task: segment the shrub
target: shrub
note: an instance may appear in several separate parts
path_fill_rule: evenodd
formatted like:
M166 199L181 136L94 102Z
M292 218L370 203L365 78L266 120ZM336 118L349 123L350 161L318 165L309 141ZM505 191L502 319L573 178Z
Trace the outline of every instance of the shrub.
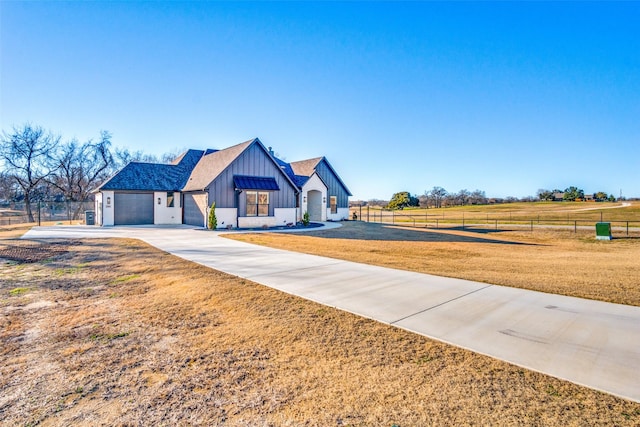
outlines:
M302 219L302 223L304 226L308 226L310 222L309 215L308 211L307 213L306 211L303 215Z
M214 230L217 228L217 220L215 212L215 202L213 202L210 209L208 219L208 228Z

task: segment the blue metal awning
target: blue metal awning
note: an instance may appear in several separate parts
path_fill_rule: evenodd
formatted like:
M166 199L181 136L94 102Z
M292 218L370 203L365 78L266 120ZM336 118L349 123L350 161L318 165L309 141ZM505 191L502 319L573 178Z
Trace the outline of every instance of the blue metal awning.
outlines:
M235 189L240 190L251 190L274 191L278 191L279 187L274 177L269 177L250 176L240 175L234 175L233 179L234 183Z

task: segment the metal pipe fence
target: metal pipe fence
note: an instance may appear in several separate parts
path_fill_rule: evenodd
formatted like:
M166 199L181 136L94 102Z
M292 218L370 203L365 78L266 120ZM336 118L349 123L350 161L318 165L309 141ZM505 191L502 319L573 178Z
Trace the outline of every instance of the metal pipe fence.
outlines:
M608 220L600 214L600 219L593 219L573 218L569 216L565 219L551 218L545 218L538 215L534 217L523 217L504 214L500 217L492 217L488 214L468 216L463 213L455 215L441 213L437 214L416 214L408 212L361 209L361 207L351 208L352 217L361 221L375 223L406 226L417 228L452 229L470 230L475 229L509 231L543 229L556 229L571 230L576 233L580 230L587 229L594 229L596 222L607 222L611 224L613 235L623 236L640 235L640 219L622 219Z
M40 201L31 204L33 217L33 221L30 221L24 203L13 203L0 206L0 226L28 223L32 222L39 225L43 222L65 222L84 221L86 212L94 209L94 201L74 202Z

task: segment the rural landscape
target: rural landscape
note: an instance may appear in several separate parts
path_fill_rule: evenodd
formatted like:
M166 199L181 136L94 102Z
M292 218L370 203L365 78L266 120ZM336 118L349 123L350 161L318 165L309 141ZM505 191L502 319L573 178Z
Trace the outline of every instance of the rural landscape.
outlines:
M505 426L640 426L640 26L640 2L296 1L0 1L0 427L117 426L340 427Z
M0 415L4 423L19 425L173 424L258 425L380 425L413 426L438 424L565 425L637 425L640 421L640 404L615 397L283 293L182 260L132 239L39 241L17 240L32 224L2 227L0 233L2 334ZM640 306L639 286L640 230L635 227L610 241L596 241L592 227L525 228L464 228L453 224L439 228L347 221L338 229L297 233L226 234L227 238L371 264L631 305ZM539 211L542 217L583 215L584 205L529 209L527 216ZM612 219L638 218L638 203L604 211ZM473 217L479 208L475 207L450 214Z

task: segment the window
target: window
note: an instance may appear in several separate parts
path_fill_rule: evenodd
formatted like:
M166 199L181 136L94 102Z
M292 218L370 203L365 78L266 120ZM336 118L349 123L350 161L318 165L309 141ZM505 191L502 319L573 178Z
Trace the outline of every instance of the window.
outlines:
M167 207L174 207L174 193L172 192L167 192Z
M269 192L251 191L246 191L246 216L269 216Z
M337 214L337 196L330 196L330 210L331 214Z

